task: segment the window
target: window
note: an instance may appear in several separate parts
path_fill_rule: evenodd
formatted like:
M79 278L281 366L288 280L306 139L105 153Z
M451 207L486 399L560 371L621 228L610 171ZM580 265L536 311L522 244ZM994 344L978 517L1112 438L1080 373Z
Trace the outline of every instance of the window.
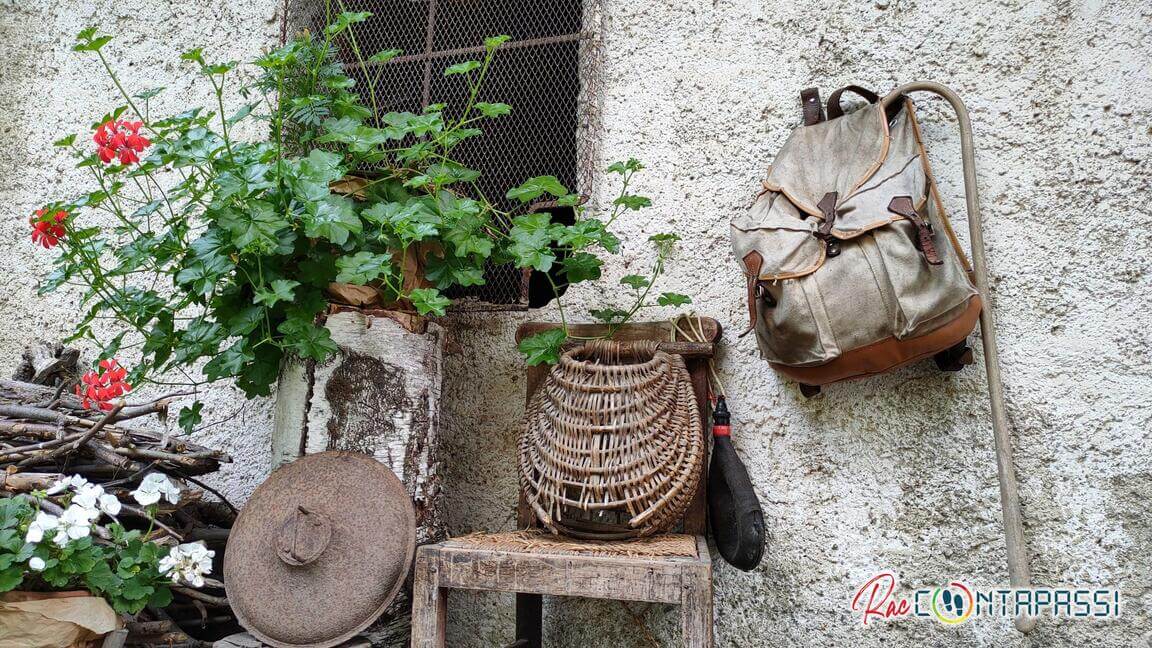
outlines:
M481 100L506 102L513 107L512 114L484 123L484 135L461 144L455 153L459 161L483 173L478 187L493 204L503 208L513 207L504 197L508 189L535 175L554 175L570 188L586 190L586 178L581 177L580 157L590 155L578 146L582 106L592 105L588 84L581 84L581 56L588 51L590 39L585 27L584 2L576 0L344 0L342 11L370 11L374 16L357 26L356 37L365 56L394 47L403 54L383 65L359 69L350 52L342 56L352 75L360 80L371 74L381 104L378 111L420 111L426 104L445 103L450 108L465 104L468 89L460 77L443 77L443 68L482 54L484 38L505 33L513 38L499 52L481 91ZM530 278L510 266L490 266L486 285L456 291L457 308L482 309L527 308ZM318 29L324 22L324 0L297 1L289 16L292 26Z

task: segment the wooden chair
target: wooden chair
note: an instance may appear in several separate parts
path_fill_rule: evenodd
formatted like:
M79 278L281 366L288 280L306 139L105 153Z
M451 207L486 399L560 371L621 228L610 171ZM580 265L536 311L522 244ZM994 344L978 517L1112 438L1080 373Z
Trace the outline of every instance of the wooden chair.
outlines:
M454 589L516 592L516 640L510 648L542 648L542 595L572 596L672 604L680 604L684 644L687 648L712 648L712 567L706 540L706 473L682 521L682 533L629 543L589 543L543 533L476 534L418 548L416 555L412 621L412 648L444 648L448 590ZM626 325L613 338L619 340L662 340L661 350L682 355L690 372L703 421L709 413L707 362L722 331L715 319L701 318L706 342L669 342L669 323L646 323ZM530 400L547 374L548 367L527 368L527 396ZM521 494L517 519L522 530L536 527L536 520ZM530 322L517 329L517 341L557 325ZM596 325L571 326L573 336L603 335L604 328Z

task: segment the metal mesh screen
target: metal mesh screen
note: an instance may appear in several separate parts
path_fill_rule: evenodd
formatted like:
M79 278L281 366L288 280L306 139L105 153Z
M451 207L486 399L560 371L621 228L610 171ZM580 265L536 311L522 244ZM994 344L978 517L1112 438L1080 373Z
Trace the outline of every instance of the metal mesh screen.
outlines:
M426 105L445 102L449 116L466 103L468 89L461 76L443 77L445 66L482 56L485 37L506 34L513 38L498 51L478 100L511 104L512 114L481 123L484 135L465 142L454 151L457 160L482 173L477 189L493 204L506 210L514 207L504 197L508 189L535 175L554 175L572 190L578 188L578 132L582 97L580 61L582 41L586 41L582 0L346 0L331 3L332 11L370 11L374 16L356 26L356 37L364 56L387 49L400 49L403 54L384 65L360 69L352 55L343 56L350 74L364 87L370 74L377 94L379 112L400 111L418 112ZM486 272L487 285L455 290L456 308L491 309L526 307L528 277L513 267L491 265ZM287 14L288 25L319 30L326 22L324 0L298 0Z

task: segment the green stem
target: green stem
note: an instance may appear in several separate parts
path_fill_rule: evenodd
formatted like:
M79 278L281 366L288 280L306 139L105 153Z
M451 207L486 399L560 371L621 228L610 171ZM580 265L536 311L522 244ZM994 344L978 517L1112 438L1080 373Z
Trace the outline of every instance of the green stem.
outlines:
M138 108L124 88L101 50L97 49L96 52L103 66L109 75L115 85L129 106L144 125L151 130L147 115Z

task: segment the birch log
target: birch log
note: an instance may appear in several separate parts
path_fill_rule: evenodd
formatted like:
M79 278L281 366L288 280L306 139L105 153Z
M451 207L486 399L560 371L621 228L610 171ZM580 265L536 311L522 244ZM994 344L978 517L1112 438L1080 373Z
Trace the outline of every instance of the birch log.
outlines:
M303 455L331 450L353 451L368 454L392 468L412 497L416 513L418 545L441 541L445 536L439 469L439 403L441 392L444 329L435 323L401 313L381 311L346 311L329 314L326 325L340 352L327 362L290 361L282 372L278 388L273 439L273 468ZM411 588L407 586L381 620L370 629L374 646L407 646Z

